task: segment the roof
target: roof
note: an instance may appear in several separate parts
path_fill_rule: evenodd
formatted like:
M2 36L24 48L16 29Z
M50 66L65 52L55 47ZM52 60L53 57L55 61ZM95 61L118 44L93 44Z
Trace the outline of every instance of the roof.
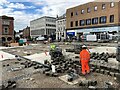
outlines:
M1 19L7 19L14 20L14 18L12 17L8 17L10 16L2 15L4 16L0 16Z
M45 16L38 18L31 21L30 22L38 20L44 18L48 18L57 19L55 17Z
M57 15L57 20L64 19L66 18L66 14L62 14L64 15L58 17Z
M100 2L120 2L120 0L94 0L92 1L78 5L70 8L67 8L67 10L75 8L80 6L87 5L91 3Z

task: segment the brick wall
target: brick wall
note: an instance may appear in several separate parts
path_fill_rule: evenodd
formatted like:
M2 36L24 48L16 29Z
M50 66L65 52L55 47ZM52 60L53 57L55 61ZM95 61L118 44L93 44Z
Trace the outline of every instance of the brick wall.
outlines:
M81 5L68 9L67 8L66 15L66 29L79 28L77 29L82 28L90 27L99 26L113 24L118 24L119 21L118 16L118 9L120 6L117 1L116 3L115 1L115 6L111 8L110 6L110 2L92 2L85 4ZM97 25L92 25L94 24L82 26L79 25L79 21L85 19L89 19L89 18L91 19L97 17L98 17L98 18L102 16L107 16L107 22L104 24L100 24L98 23ZM110 21L110 15L114 15L114 22L112 23L108 22ZM102 4L105 4L106 5L104 10L102 10ZM73 27L70 27L70 22L73 21ZM87 12L87 8L90 8L91 9L90 13ZM78 21L78 26L75 26L75 21ZM94 11L94 7L97 6L97 11ZM83 9L84 10L84 14L81 14L81 10ZM71 18L71 12L73 12L73 16ZM77 16L76 14L77 11ZM98 21L99 22L99 18Z

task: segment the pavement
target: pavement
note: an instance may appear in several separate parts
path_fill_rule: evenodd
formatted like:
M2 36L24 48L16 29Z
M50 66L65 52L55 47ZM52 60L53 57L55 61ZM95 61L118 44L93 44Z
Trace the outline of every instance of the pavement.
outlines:
M15 55L12 55L12 54L1 51L0 52L0 61L2 61L8 59L15 59Z
M46 60L50 60L51 58L49 54L49 52L45 52L41 53L37 53L32 55L27 56L23 56L26 58L32 60L30 61L34 61L44 64L45 59Z

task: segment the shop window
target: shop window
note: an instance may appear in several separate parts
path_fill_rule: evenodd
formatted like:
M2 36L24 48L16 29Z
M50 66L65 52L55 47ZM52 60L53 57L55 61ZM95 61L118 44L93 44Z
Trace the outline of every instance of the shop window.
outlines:
M110 15L110 23L114 22L114 15Z

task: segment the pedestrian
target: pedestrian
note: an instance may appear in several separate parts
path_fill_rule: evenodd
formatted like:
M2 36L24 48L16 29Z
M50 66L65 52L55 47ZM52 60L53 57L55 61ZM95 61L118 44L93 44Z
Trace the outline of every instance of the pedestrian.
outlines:
M87 46L85 45L82 46L82 51L80 53L80 60L82 68L82 74L84 75L88 73L90 73L89 60L90 62L90 54L88 50L87 51Z

